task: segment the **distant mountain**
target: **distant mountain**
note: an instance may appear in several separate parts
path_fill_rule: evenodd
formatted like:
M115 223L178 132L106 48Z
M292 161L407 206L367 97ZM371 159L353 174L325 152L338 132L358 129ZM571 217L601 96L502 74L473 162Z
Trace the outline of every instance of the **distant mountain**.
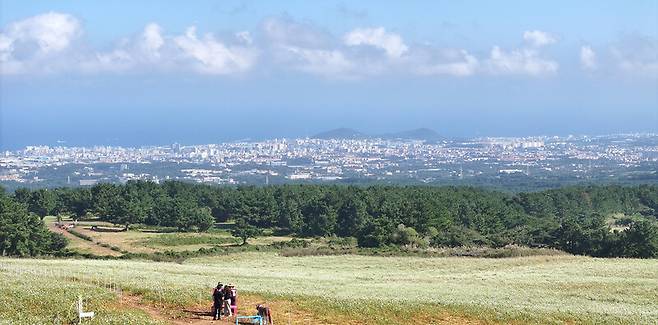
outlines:
M410 130L393 133L389 133L377 135L369 135L350 128L338 128L314 135L310 138L325 139L357 139L372 138L395 139L420 140L435 141L443 138L435 131L428 128L421 128Z
M368 136L363 133L353 129L349 128L339 128L319 133L310 138L325 139L350 139L367 138Z
M420 128L416 129L394 133L385 134L380 137L385 138L402 139L425 140L436 140L442 137L438 133L431 129L427 128Z

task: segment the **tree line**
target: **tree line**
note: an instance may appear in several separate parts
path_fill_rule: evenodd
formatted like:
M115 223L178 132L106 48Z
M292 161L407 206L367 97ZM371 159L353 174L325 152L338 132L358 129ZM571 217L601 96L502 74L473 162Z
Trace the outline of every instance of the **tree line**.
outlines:
M380 247L390 245L425 247L449 247L473 245L499 247L512 244L533 247L550 247L573 253L593 256L658 257L658 186L644 185L632 187L608 185L568 187L538 192L512 194L472 187L301 185L222 187L169 181L161 184L149 182L129 182L123 185L101 184L88 188L62 188L47 190L17 190L11 199L35 215L69 214L79 218L91 214L103 220L129 227L136 224L172 227L185 231L206 231L216 222L235 221L239 228L246 229L242 234L257 233L254 229L272 229L277 233L306 237L323 236L355 237L360 247ZM617 230L611 230L608 218L613 212L628 216L617 221Z
M43 221L36 213L28 212L27 206L16 201L12 198L6 195L5 191L0 186L0 256L27 256L48 255L60 252L67 246L67 239L60 234L49 231L44 225Z

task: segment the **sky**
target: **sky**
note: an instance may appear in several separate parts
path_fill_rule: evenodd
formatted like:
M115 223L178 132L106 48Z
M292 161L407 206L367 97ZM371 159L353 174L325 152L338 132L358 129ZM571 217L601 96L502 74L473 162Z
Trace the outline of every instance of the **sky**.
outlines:
M233 140L309 136L332 128L347 127L374 134L428 127L447 137L521 136L658 132L658 0L612 1L290 1L17 1L0 0L0 149L13 150L29 145L142 145L214 143Z

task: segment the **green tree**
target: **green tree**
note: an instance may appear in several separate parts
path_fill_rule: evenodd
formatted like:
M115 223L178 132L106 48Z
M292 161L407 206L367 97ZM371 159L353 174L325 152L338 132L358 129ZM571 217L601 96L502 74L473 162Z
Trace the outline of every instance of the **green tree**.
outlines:
M196 228L199 231L204 232L214 225L214 219L211 213L211 209L207 207L197 207L192 211L191 220L191 226Z
M333 234L336 222L336 211L328 204L326 200L316 198L308 202L308 203L304 209L305 226L303 229L303 234L311 236L327 236Z
M431 240L431 245L437 247L449 247L472 246L481 246L488 245L489 241L477 231L473 229L462 227L464 226L451 226L435 235Z
M360 247L380 247L389 244L390 235L393 229L393 226L389 219L385 217L372 217L365 222L364 226L357 234L357 242Z
M621 233L620 247L621 247L622 251L621 255L628 257L645 258L653 258L658 257L658 227L647 221L634 222L627 230L626 230Z
M40 189L32 193L29 203L29 211L36 214L42 218L48 215L51 215L54 210L56 206L56 201L55 196L53 192L46 189Z
M352 195L345 201L339 209L337 215L337 235L343 237L351 237L356 235L363 226L368 217L365 203Z
M14 193L13 198L15 202L25 204L23 205L27 206L31 203L30 202L32 196L32 192L29 190L25 188L20 188L14 191Z
M2 256L33 256L57 253L63 250L67 243L66 239L62 235L53 233L47 230L41 218L35 214L29 213L23 204L17 203L5 196L0 196L0 252Z
M173 204L171 212L171 217L174 224L179 230L191 230L194 224L193 217L196 210L198 208L195 201L191 200L191 198L183 195L180 195L173 199Z
M287 229L291 232L295 233L299 233L302 229L303 217L302 213L300 209L299 205L296 200L289 198L283 199L280 210L278 225L283 228Z
M415 247L424 247L428 245L425 241L418 233L415 229L411 227L407 227L403 224L399 224L394 232L393 231L390 237L390 242L400 245L409 245Z
M254 238L261 235L262 231L256 227L249 224L243 220L238 220L235 225L231 232L233 236L242 239L242 245L246 245L248 238Z
M118 197L113 200L110 205L109 217L109 221L118 224L124 225L126 230L132 225L143 222L149 213L148 206L145 201L141 200L135 193L130 193L122 197Z
M96 185L91 189L92 199L93 204L91 210L99 216L103 220L109 221L113 203L120 197L119 187L112 184L102 183L97 185Z

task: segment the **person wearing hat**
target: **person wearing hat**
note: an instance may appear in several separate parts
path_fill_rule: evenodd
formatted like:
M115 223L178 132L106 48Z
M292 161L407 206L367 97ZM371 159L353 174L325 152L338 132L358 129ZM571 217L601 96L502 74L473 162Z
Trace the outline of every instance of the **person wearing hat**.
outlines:
M257 304L256 307L258 314L264 322L263 323L263 324L268 325L274 325L274 323L272 319L271 312L270 308L262 304Z
M221 319L221 310L223 305L224 299L224 285L220 282L219 282L212 292L213 304L212 308L213 320Z

